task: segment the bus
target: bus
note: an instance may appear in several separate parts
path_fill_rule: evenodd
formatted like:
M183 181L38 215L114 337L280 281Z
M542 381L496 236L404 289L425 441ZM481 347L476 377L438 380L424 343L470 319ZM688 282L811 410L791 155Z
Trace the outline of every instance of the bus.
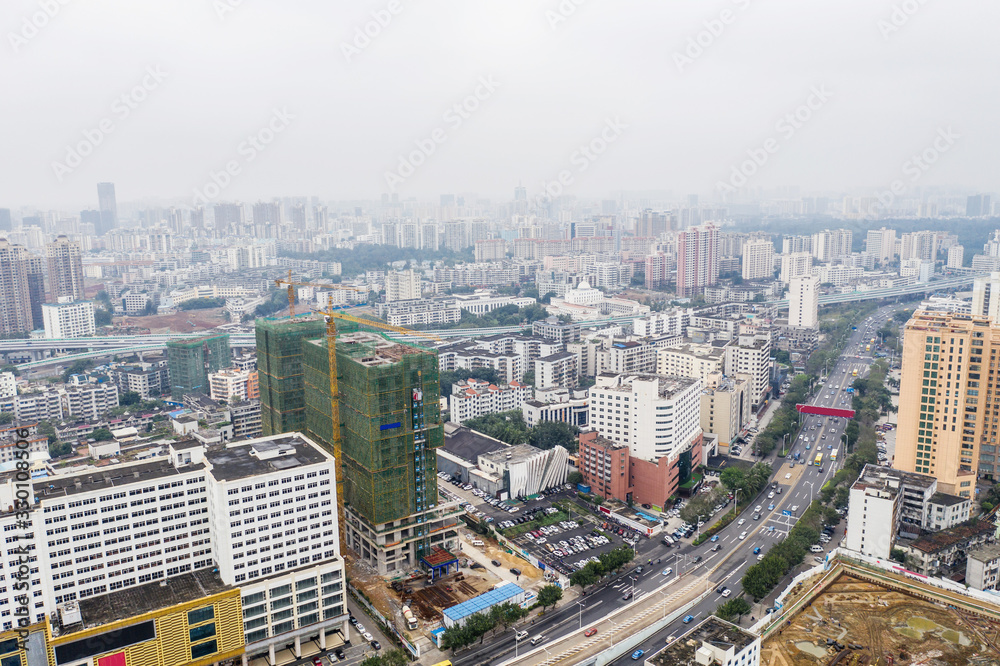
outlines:
M823 454L820 451L816 456L815 460L813 464L816 466L820 466L822 463Z
M830 458L831 462L835 462L837 460L838 456L838 450L840 449L834 448L831 453Z

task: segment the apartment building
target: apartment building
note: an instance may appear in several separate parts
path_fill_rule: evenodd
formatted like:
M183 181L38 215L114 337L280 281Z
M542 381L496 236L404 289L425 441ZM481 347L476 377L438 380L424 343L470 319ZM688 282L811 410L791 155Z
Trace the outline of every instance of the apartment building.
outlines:
M767 279L773 278L774 268L774 245L770 239L755 239L746 241L743 245L742 264L742 276L744 280Z
M136 363L114 367L109 373L121 393L128 391L137 392L144 401L164 393L169 393L169 375L166 360L154 363L146 362Z
M261 404L259 400L251 400L235 405L229 405L228 409L230 421L232 423L234 440L256 438L262 435L262 421Z
M402 271L391 271L386 274L385 279L386 302L389 303L393 302L420 299L421 295L420 276L412 269Z
M779 281L784 284L788 284L792 278L811 275L813 258L810 252L794 252L780 255L780 264Z
M677 234L677 273L676 280L678 296L689 297L699 294L704 288L715 284L719 274L719 232L717 227L711 225L691 227Z
M453 384L449 401L450 421L460 424L468 420L487 414L522 409L525 403L531 396L531 387L516 381L498 386L482 380L471 378Z
M588 427L588 399L584 392L579 398L577 392L549 390L551 391L537 391L535 400L526 400L523 407L524 419L529 428L545 421L563 422L581 428Z
M812 235L812 253L815 258L822 263L830 262L848 257L852 253L853 233L850 229L825 229Z
M742 334L737 337L734 342L726 347L727 351L725 374L730 375L742 374L750 376L750 398L753 409L758 409L766 398L770 390L771 348L770 334L765 332L750 334Z
M394 326L406 327L415 325L455 323L461 320L461 311L455 299L397 301L379 306L380 314L385 317L388 323Z
M885 263L890 261L895 257L896 237L896 230L883 227L879 229L871 229L867 231L866 244L866 250L868 254L872 255L881 263Z
M581 336L581 326L579 322L565 322L555 317L548 317L548 318L532 322L532 334L562 344L566 344L579 341Z
M789 306L788 325L794 327L814 328L818 326L818 300L819 278L815 276L802 276L791 279L789 285Z
M208 374L208 381L210 392L210 397L214 400L228 400L234 396L242 400L252 400L259 399L260 393L257 370L242 370L235 368L225 368L216 372Z
M969 550L967 556L965 583L975 590L998 590L1000 586L1000 543L993 543L978 546Z
M629 481L629 468L630 450L628 445L616 443L601 436L596 432L581 433L578 452L578 468L584 479L584 483L590 487L593 494L609 499L626 499L631 491Z
M902 470L935 476L942 490L950 494L972 498L977 478L994 479L997 471L997 439L1000 435L1000 390L996 374L997 354L1000 349L1000 327L987 316L917 310L904 328L902 370L894 466Z
M687 308L676 308L634 319L632 323L634 332L637 336L644 337L669 336L682 336L691 320L691 311Z
M737 375L731 378L717 372L708 374L704 379L705 387L702 391L700 402L700 426L704 432L716 434L718 443L727 446L735 440L749 421L751 410L749 384L750 378L745 375Z
M579 360L576 354L569 352L558 352L545 357L534 360L535 387L540 389L557 388L573 388L577 386L579 378Z
M20 333L33 330L32 297L29 292L29 253L23 246L9 243L6 239L0 237L0 334L5 335Z
M43 392L12 396L0 398L0 412L5 412L13 414L16 423L35 423L39 421L50 421L57 422L63 420L65 416L63 401L59 393L53 390Z
M58 303L47 303L42 305L43 324L46 338L52 339L75 338L90 336L94 335L96 331L94 306L92 302L86 301L75 301L69 296L58 297Z
M104 384L85 385L67 388L62 391L62 398L65 414L70 417L95 421L101 418L110 410L119 406L119 389L114 383L102 383Z

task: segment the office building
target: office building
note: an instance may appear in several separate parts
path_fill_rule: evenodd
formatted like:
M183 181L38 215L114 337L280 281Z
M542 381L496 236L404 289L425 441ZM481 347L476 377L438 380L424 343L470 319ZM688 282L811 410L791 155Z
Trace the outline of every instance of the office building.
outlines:
M56 240L46 245L46 257L49 293L47 302L54 302L63 297L68 297L72 300L79 301L84 298L84 279L80 246L78 242L71 241L65 236L58 236Z
M461 321L461 310L454 298L436 300L424 299L401 301L383 304L379 306L380 315L385 317L386 321L393 326L407 327L426 324L440 324L455 323Z
M169 340L166 345L170 381L171 395L175 400L190 393L208 394L209 390L208 375L230 365L231 354L228 334L211 334L193 339Z
M804 276L792 278L789 283L789 311L788 320L789 326L813 328L818 326L818 302L819 278L815 276Z
M704 225L690 228L677 234L677 294L682 297L690 297L701 293L705 287L716 284L719 273L719 257L718 253L719 237L718 228L712 225Z
M656 654L657 663L684 666L697 664L703 666L758 666L762 663L761 652L761 637L736 625L711 615L680 638L672 641L661 651Z
M97 183L98 198L101 226L96 231L98 235L103 235L119 226L116 198L115 187L113 183Z
M591 487L591 492L606 499L618 499L626 502L631 491L629 470L630 450L628 445L617 443L601 436L596 432L592 431L580 434L577 466L583 477L583 483Z
M904 331L902 369L894 466L899 469L934 476L944 492L972 499L977 478L994 479L997 472L997 445L1000 411L1000 388L992 368L1000 348L1000 327L986 316L918 310L906 325Z
M226 368L213 373L209 373L208 378L210 390L210 397L215 400L229 400L234 397L240 400L254 400L259 399L260 395L258 380L258 374L256 370L243 370L235 368Z
M742 265L742 276L744 280L769 279L773 277L774 269L774 246L770 239L757 239L748 241L743 244Z
M460 309L474 315L479 316L500 308L513 305L519 308L527 307L537 303L536 299L529 297L521 297L506 295L499 295L488 290L477 290L472 294L464 294L454 296L456 303Z
M27 250L22 246L9 243L6 239L0 238L0 335L11 335L33 330L34 326L28 279L29 257Z
M470 378L453 384L449 402L449 420L457 424L488 414L515 410L521 411L525 403L531 396L531 386L514 381L510 384L494 385L487 381Z
M75 338L90 336L96 333L94 307L91 301L75 301L69 296L58 297L58 303L47 303L42 305L43 323L46 338L52 339Z
M479 455L477 475L489 484L503 488L510 498L526 498L565 484L569 469L569 453L563 446L557 446L545 450L526 444L508 446Z
M312 641L322 648L335 632L347 636L344 566L337 541L335 460L303 435L296 433L207 448L191 441L170 444L168 454L136 463L111 463L92 476L60 475L46 477L35 486L39 512L48 527L36 530L39 578L34 613L39 621L48 615L56 628L50 642L58 663L173 665L184 663L206 664L233 659L244 664L264 656L276 664L276 655L287 648L296 659ZM100 521L113 527L100 530L84 517L100 510ZM284 497L281 512L259 498ZM101 557L67 557L71 543L76 553L99 553Z
M892 261L895 255L896 237L896 230L883 227L879 229L872 229L867 231L866 244L866 250L868 254L874 256L879 262L884 264Z
M604 438L629 446L633 456L649 461L655 461L662 457L673 457L700 436L700 396L702 381L690 378L649 375L624 375L604 374L597 377L595 386L589 389L589 425Z

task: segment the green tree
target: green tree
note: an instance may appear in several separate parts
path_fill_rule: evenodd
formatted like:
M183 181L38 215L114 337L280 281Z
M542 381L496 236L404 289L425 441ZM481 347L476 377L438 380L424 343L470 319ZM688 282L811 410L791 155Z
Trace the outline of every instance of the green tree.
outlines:
M562 597L563 593L562 588L553 584L549 584L542 587L539 591L537 597L537 603L542 606L543 609L550 606L555 606Z
M528 370L523 373L521 380L521 382L530 386L535 386L535 377L534 370Z
M0 412L0 425L7 425L11 424L14 420L14 415L8 412Z
M9 364L0 368L0 372L10 372L16 376L14 377L20 376L20 372L16 365Z
M106 428L98 428L93 431L90 436L93 439L98 442L103 441L108 441L114 439L114 437L110 430Z
M139 393L132 391L126 391L119 396L119 404L123 406L132 405L141 402L141 397Z
M39 421L37 430L39 434L47 437L50 446L58 440L54 426L48 421Z
M580 585L581 591L587 586L597 582L602 578L603 573L598 573L600 570L600 563L591 561L583 568L572 573L569 578L571 585Z
M49 444L48 451L51 458L57 458L72 453L73 449L70 443L57 441Z
M102 308L94 308L95 322L95 326L110 326L113 322L113 320L111 312Z
M904 550L897 548L892 548L890 552L890 558L893 560L902 564L905 564L906 560L906 554Z
M577 471L573 471L568 474L567 479L567 483L574 485L579 484L583 482L583 475ZM0 414L0 419L2 419L3 414Z
M528 438L529 443L537 448L546 450L561 446L572 452L577 452L579 428L563 422L551 421L542 421L531 428Z

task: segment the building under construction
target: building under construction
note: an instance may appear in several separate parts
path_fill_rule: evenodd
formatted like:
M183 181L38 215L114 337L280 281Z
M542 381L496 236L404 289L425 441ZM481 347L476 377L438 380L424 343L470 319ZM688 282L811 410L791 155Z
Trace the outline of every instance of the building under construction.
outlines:
M325 335L325 324L322 316L309 314L291 319L257 319L255 327L259 387L261 400L262 432L264 436L289 432L306 432L306 399L303 357L303 341L321 338ZM329 397L329 386L325 393Z
M382 334L360 330L353 323L337 322L336 356L342 467L345 543L382 574L411 570L434 548L457 548L458 505L438 502L436 449L443 446L438 360L434 351L392 340ZM280 432L274 428L302 431L333 452L333 433L328 352L323 319L297 318L293 320L258 320L257 330L262 409L265 435Z
M175 399L194 393L209 393L208 375L231 365L230 339L228 334L214 334L192 339L169 340L166 344L171 395Z

